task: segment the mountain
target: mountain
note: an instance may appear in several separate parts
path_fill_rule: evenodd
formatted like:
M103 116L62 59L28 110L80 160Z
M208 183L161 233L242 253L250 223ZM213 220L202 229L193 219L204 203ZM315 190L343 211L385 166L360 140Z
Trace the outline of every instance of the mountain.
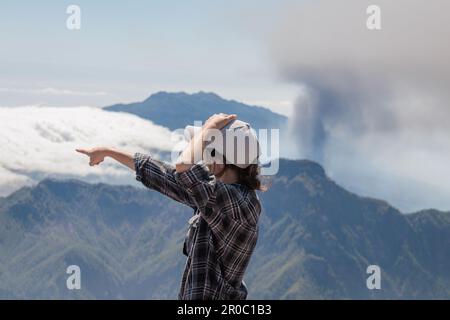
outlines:
M361 197L349 192L329 179L318 164L307 161L281 161L279 173L273 182L270 191L263 196L265 214L262 222L264 229L260 241L265 247L254 257L253 266L257 266L257 272L250 273L248 278L259 298L272 298L279 297L284 299L333 298L366 299L371 298L390 299L450 299L450 252L447 248L450 240L450 213L428 210L408 215L404 215L384 201ZM382 270L382 290L368 290L366 286L366 270L368 265L378 265Z
M139 298L164 298L173 297L178 285L178 277L183 261L179 248L184 233L185 221L189 216L189 210L154 193L128 186L113 186L102 184L93 185L74 180L63 181L45 180L33 188L24 188L13 194L0 204L0 297L5 298L15 297L24 298ZM78 265L82 271L82 291L69 291L66 287L66 267L72 264ZM2 296L1 292L11 292Z
M279 173L271 180L269 191L260 194L264 209L260 223L260 237L246 276L251 299L372 299L450 299L450 213L428 210L406 215L401 213L384 201L361 197L347 191L328 178L323 168L312 161L281 159ZM0 200L0 298L97 298L109 299L132 298L176 298L181 275L185 260L181 248L191 210L154 192L129 186L112 186L104 184L89 184L74 180L45 180L34 187L21 189L8 197ZM82 274L82 289L71 291L66 288L66 267L72 264L80 266ZM377 264L381 269L381 290L368 290L366 286L366 267Z
M141 102L126 104L118 104L106 107L103 109L110 111L131 113L173 130L184 127L189 124L194 124L194 121L205 121L211 114L220 113L238 114L240 119L247 122L250 122L255 129L266 128L266 129L277 128L284 128L287 123L287 118L262 107L256 106L251 106L232 100L225 100L216 94L212 93L199 92L195 94L158 92Z

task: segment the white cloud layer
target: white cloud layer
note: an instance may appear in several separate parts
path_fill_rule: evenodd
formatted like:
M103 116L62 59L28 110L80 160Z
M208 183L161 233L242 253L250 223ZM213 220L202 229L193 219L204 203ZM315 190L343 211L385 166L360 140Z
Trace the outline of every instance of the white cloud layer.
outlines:
M317 0L302 2L292 1L292 5L283 7L279 25L270 38L271 53L280 73L286 80L299 85L299 94L291 124L299 156L310 158L321 162L337 181L362 194L383 198L406 211L429 207L450 210L450 178L450 131L450 62L450 21L448 17L450 2L443 0L381 0L377 1L357 0L332 1ZM381 30L371 31L366 28L366 8L374 3L381 8Z
M171 133L168 129L130 114L104 111L98 108L86 107L69 108L63 107L30 107L0 107L0 195L6 195L22 186L33 184L45 177L66 177L83 178L89 181L101 181L111 183L122 183L131 182L135 177L130 170L115 163L111 160L106 160L101 166L89 167L87 156L74 152L77 147L109 146L121 148L130 152L142 152L160 155L171 151L176 142L171 140Z

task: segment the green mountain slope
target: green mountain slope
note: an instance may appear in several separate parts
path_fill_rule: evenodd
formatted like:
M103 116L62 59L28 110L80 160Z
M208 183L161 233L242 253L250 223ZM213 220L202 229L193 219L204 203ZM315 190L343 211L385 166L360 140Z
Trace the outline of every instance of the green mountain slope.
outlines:
M308 161L281 160L279 174L273 179L269 191L260 194L264 209L260 223L260 237L246 277L250 298L296 299L327 298L363 299L374 298L416 299L421 298L450 298L450 252L446 249L450 243L450 213L428 210L405 216L383 201L360 197L341 188L326 176L324 170L318 164ZM127 186L93 185L73 180L63 181L45 180L33 188L25 188L0 201L0 298L104 298L109 299L132 298L176 298L184 261L181 248L191 210L152 191ZM66 287L66 267L72 264L80 266L82 274L82 289L70 291ZM366 267L373 264L381 266L382 290L368 290L366 286Z

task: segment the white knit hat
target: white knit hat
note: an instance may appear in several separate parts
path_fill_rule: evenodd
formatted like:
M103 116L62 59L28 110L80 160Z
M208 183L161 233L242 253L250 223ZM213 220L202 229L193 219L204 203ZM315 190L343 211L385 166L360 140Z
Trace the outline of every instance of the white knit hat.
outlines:
M224 127L211 135L214 139L206 141L208 147L215 150L217 159L217 154L224 156L227 164L232 164L244 169L253 164L257 164L260 153L260 146L255 132L248 123L238 120L233 120ZM190 141L201 129L201 127L195 126L186 126L184 132L185 137ZM219 134L222 137L218 137Z

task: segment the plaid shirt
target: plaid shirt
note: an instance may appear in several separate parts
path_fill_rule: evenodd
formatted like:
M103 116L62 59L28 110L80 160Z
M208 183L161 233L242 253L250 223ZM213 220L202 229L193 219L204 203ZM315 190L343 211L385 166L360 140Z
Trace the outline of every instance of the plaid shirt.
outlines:
M184 244L183 251L187 257L180 290L178 298L190 300L229 299L246 299L247 289L242 279L257 241L258 233L258 228L257 224L261 208L259 200L255 192L239 184L226 184L218 180L210 173L205 165L197 164L187 171L180 173L176 172L173 166L137 152L134 157L136 172L136 179L146 186L163 194L194 209L194 216L189 220L190 226Z

